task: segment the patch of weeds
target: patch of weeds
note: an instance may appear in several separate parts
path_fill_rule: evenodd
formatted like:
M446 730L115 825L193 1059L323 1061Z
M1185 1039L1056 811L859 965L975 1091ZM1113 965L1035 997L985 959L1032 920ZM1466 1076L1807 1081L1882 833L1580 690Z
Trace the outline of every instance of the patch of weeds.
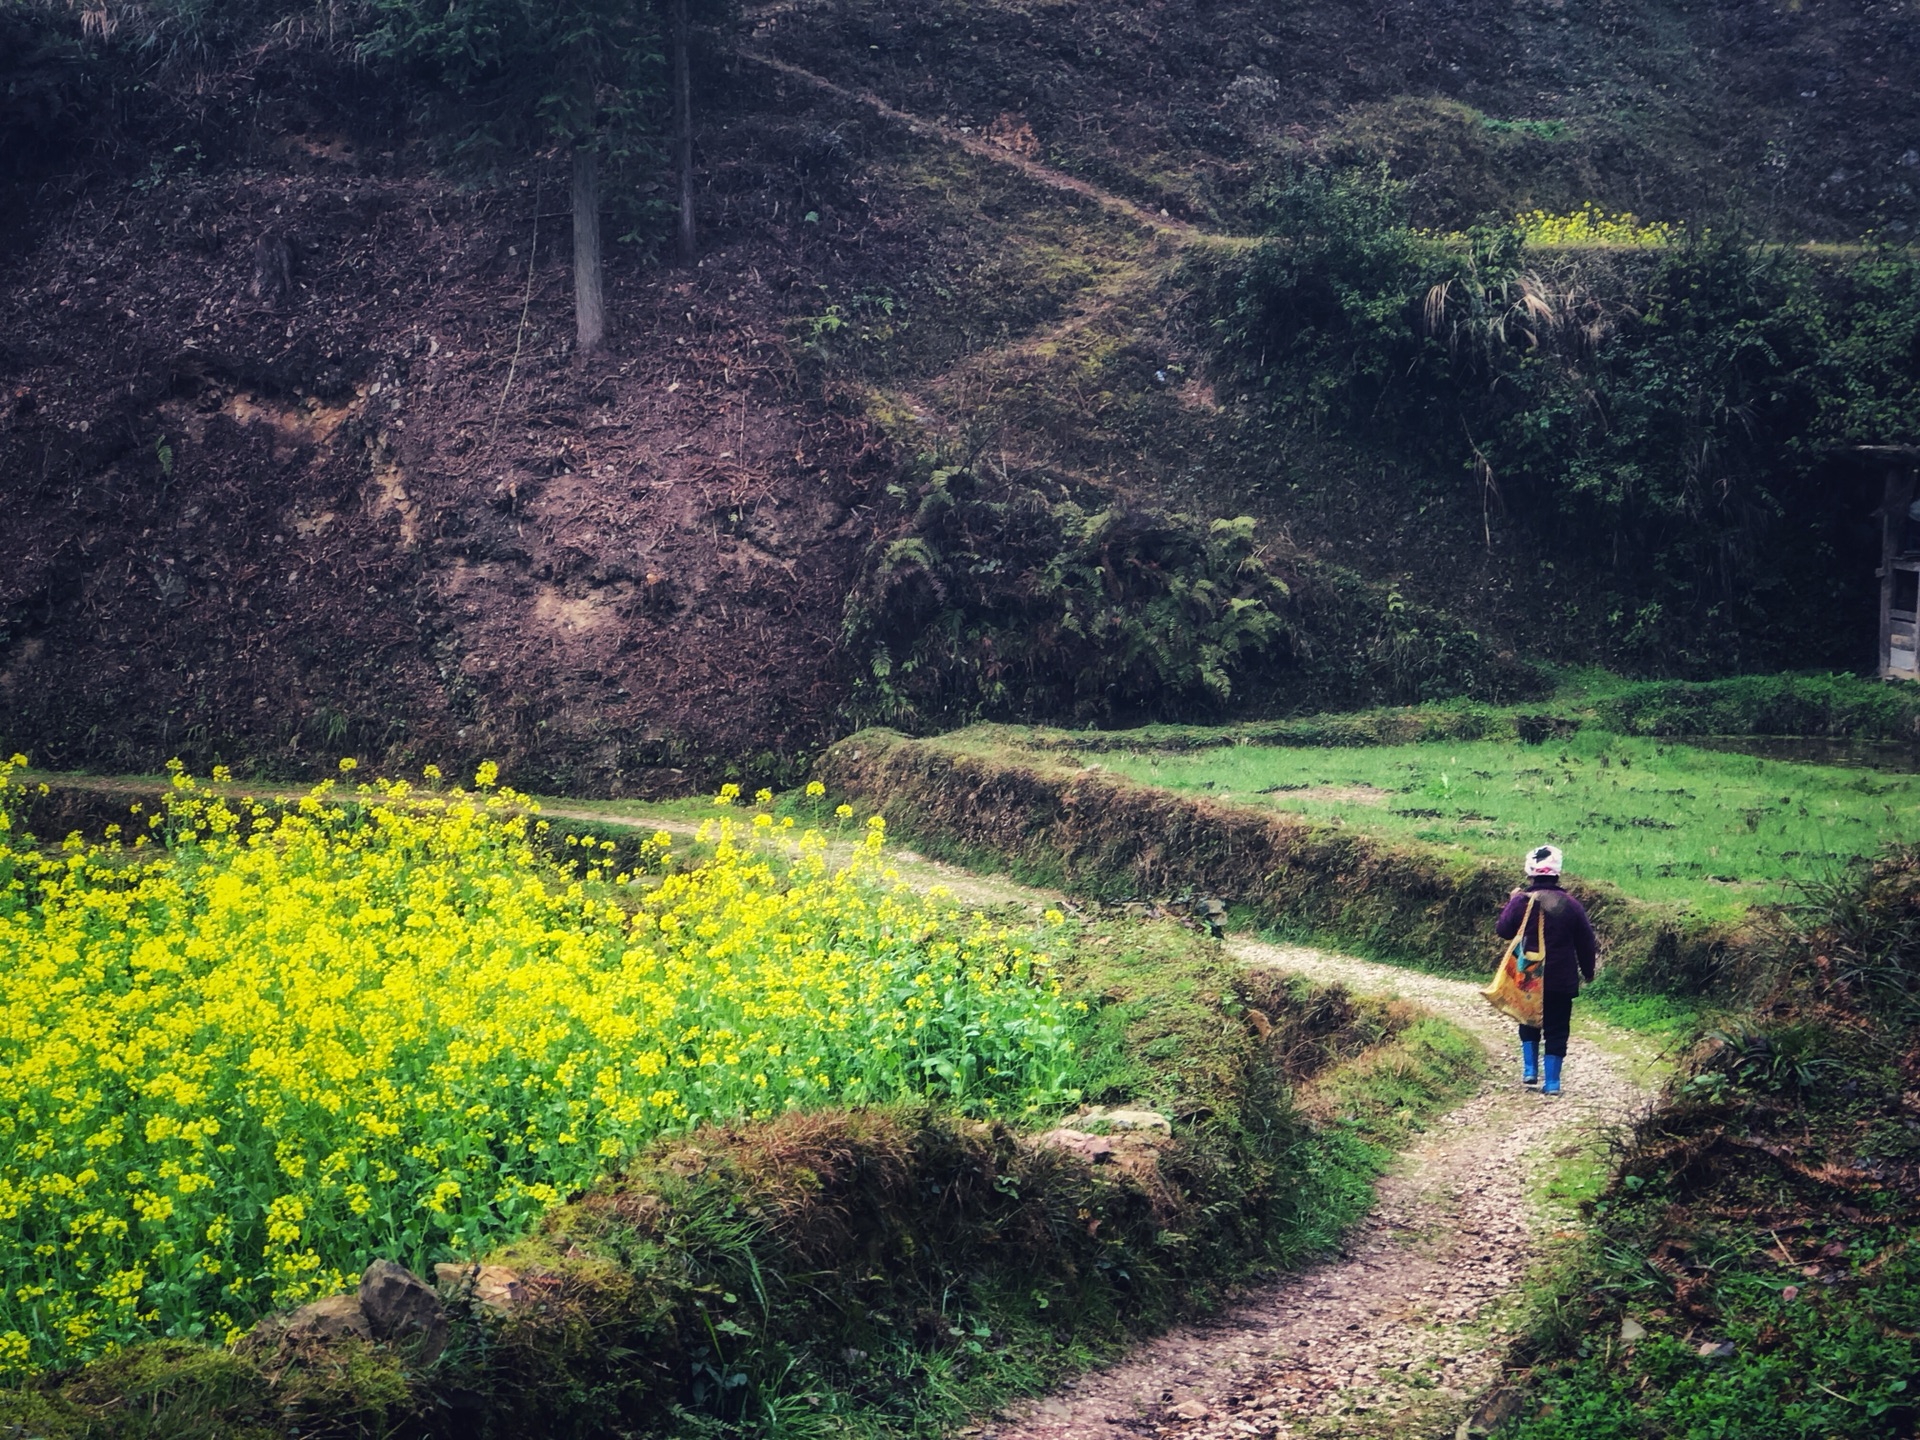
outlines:
M1422 1132L1438 1105L1470 1095L1486 1072L1485 1051L1472 1036L1445 1021L1429 1017L1417 1020L1390 1045L1383 1046L1338 1069L1312 1093L1311 1107L1366 1143L1386 1153L1402 1147L1415 1135Z
M1579 1004L1582 1009L1616 1027L1671 1044L1684 1044L1696 1037L1703 1022L1703 1003L1698 997L1684 997L1625 989L1617 980L1603 972L1594 983L1581 991Z
M1566 121L1555 119L1502 119L1486 115L1480 120L1484 129L1497 134L1510 134L1538 140L1560 140L1566 136L1569 128Z
M1535 1172L1531 1187L1534 1200L1552 1209L1565 1212L1596 1201L1605 1188L1612 1174L1610 1159L1602 1143L1596 1138L1573 1141L1552 1152L1551 1163Z

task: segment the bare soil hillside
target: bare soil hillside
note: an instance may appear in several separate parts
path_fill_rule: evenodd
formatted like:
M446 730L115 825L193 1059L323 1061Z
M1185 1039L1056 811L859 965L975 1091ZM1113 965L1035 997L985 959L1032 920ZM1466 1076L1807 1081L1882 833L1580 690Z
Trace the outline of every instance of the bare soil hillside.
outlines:
M1853 239L1868 227L1920 224L1920 34L1908 0L1606 0L1580 7L1557 0L1281 0L1154 0L1125 7L1082 0L1006 0L902 9L865 0L786 0L755 9L757 42L821 73L867 85L907 109L983 129L1008 116L1060 162L1194 219L1243 223L1256 185L1275 157L1386 164L1413 185L1423 224L1454 225L1536 204L1559 209L1591 199L1671 220L1740 213L1784 238Z
M325 768L346 751L395 764L499 756L523 782L587 792L677 788L730 763L771 779L846 726L843 610L876 541L899 533L927 467L951 463L1047 497L1260 518L1266 557L1289 576L1310 556L1344 565L1379 596L1313 627L1359 633L1403 594L1525 651L1528 615L1557 580L1509 563L1447 477L1421 477L1312 434L1276 434L1246 397L1217 393L1183 309L1179 267L1195 246L1230 245L1256 221L1258 177L1295 159L1386 162L1411 181L1425 222L1592 198L1658 215L1698 213L1733 196L1783 235L1844 237L1920 221L1920 69L1907 0L1697 6L1618 0L1584 11L1542 4L1003 3L899 10L855 0L751 6L699 57L701 264L677 271L657 258L652 184L611 264L612 346L589 359L573 354L563 157L541 157L480 184L440 170L401 98L339 52L252 51L190 86L116 91L72 48L33 49L14 15L0 16L0 514L0 742L48 765L151 768L170 756L291 774Z
M503 754L551 782L615 787L721 754L766 762L813 746L834 724L838 607L863 543L868 488L889 468L887 450L795 376L784 329L791 291L807 291L854 235L833 226L807 252L763 231L718 227L703 265L681 273L626 255L614 266L615 345L589 360L573 355L565 205L537 166L493 190L462 191L407 154L364 155L349 136L293 133L257 164L129 184L114 176L41 191L49 222L0 271L0 480L8 522L0 584L0 729L46 764L152 765L170 753L296 769L345 753Z

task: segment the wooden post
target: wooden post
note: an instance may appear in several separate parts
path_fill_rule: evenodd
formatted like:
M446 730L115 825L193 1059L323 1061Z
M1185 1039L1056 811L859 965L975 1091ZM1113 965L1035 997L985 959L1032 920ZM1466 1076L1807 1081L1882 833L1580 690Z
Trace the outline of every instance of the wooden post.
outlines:
M602 343L607 327L607 313L604 299L597 154L590 137L574 145L572 199L574 252L574 283L576 306L576 348L582 354L593 352Z
M1920 641L1920 627L1912 610L1895 611L1898 574L1915 570L1914 561L1899 562L1905 552L1909 508L1915 496L1916 479L1913 461L1905 456L1891 460L1884 479L1881 511L1883 523L1880 602L1879 673L1882 678L1920 679L1920 671L1914 668L1913 644ZM1900 647L1908 663L1895 666L1893 652ZM1910 643L1897 648L1893 644L1896 630Z
M697 251L693 190L689 42L687 0L673 0L671 9L674 118L673 152L678 181L678 212L676 228L676 251L680 264L693 265Z
M1878 625L1878 675L1882 678L1891 677L1891 605L1894 585L1893 560L1899 549L1906 519L1904 506L1897 501L1902 473L1898 467L1889 467L1885 474L1883 490L1881 559L1879 568L1880 594Z

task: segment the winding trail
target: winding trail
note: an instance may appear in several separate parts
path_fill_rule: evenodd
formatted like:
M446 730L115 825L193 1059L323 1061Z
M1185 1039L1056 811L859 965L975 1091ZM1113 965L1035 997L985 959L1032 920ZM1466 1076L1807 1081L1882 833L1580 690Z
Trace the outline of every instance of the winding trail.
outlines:
M1577 1014L1563 1097L1549 1101L1519 1082L1514 1031L1477 995L1478 983L1432 976L1322 951L1233 939L1228 948L1243 963L1276 967L1369 994L1396 994L1418 1002L1475 1035L1487 1047L1494 1074L1479 1094L1441 1118L1378 1185L1376 1204L1338 1257L1252 1292L1221 1316L1177 1328L1042 1400L1005 1412L981 1432L982 1440L1115 1440L1119 1437L1172 1436L1225 1440L1251 1436L1444 1436L1468 1432L1470 1404L1496 1381L1508 1342L1514 1302L1544 1243L1573 1227L1571 1212L1543 1195L1557 1167L1599 1152L1608 1129L1627 1120L1649 1096L1655 1057L1639 1038Z

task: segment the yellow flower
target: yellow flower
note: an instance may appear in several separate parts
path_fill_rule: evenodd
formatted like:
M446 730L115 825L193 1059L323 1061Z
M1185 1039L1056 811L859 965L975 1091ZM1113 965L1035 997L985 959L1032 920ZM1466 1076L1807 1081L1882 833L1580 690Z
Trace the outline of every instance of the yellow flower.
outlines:
M669 832L652 836L655 877L613 901L555 860L516 792L431 794L384 780L361 786L349 808L326 781L295 805L237 810L175 766L152 848L23 849L0 827L0 859L25 904L0 914L0 1090L0 1225L57 1240L0 1250L0 1296L39 1290L35 1322L0 1334L0 1361L26 1336L28 1370L85 1360L156 1334L236 1328L268 1308L333 1292L373 1254L447 1247L468 1254L530 1229L543 1211L655 1137L690 1125L828 1103L865 1104L932 1096L978 1116L1023 1113L1069 1097L1074 1014L1013 929L954 921L952 909L891 884L878 823L850 857L792 819L711 817L695 862L670 867ZM610 871L608 841L576 839L567 855ZM944 1079L924 1063L937 1055L969 1078ZM498 781L490 763L475 778L489 792Z

